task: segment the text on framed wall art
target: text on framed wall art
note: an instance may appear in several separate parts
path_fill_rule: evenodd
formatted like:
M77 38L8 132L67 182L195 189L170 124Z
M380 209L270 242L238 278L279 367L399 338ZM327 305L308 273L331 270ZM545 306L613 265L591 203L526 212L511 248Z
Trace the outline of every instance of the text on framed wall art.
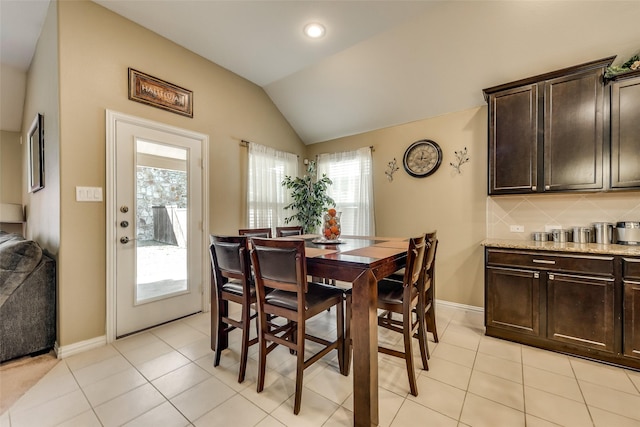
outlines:
M183 88L154 77L131 68L128 68L129 77L128 84L129 91L128 98L135 101L150 105L193 118L193 92Z

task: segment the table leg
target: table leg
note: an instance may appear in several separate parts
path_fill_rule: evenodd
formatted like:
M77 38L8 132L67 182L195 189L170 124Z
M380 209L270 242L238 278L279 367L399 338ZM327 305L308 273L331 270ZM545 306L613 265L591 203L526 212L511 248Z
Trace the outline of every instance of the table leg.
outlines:
M378 360L377 349L378 345L377 330L377 281L372 272L369 270L364 272L353 282L352 295L352 312L351 329L353 344L353 370L354 392L354 423L355 427L364 426L373 426L378 425Z

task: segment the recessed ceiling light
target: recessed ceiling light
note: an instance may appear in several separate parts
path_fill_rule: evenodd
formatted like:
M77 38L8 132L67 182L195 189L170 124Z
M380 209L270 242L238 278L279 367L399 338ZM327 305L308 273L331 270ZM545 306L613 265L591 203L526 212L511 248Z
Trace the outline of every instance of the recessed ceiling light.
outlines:
M311 38L320 38L324 36L325 34L325 27L322 25L318 23L308 23L304 28L304 34Z

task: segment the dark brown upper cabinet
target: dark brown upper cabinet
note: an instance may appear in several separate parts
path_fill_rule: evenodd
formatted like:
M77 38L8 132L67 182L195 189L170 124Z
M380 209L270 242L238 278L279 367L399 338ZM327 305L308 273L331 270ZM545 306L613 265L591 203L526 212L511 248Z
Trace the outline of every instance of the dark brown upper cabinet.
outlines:
M611 57L490 88L483 91L489 107L489 195L569 191L604 190L603 174L604 130L604 94L605 90L604 73L615 57Z
M614 77L609 83L611 100L610 116L611 152L611 189L620 189L640 188L640 69Z

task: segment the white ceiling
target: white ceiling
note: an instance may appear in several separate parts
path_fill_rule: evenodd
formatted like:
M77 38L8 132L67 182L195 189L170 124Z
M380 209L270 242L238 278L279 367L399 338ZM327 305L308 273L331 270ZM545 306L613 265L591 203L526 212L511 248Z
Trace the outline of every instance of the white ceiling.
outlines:
M435 1L330 1L92 0L97 3L149 29L263 87L304 142L308 144L435 116L484 104L482 88L612 55L618 55L617 63L625 61L640 50L640 1ZM4 72L6 64L23 71L28 68L48 4L46 0L0 0L1 37L0 56ZM302 33L302 26L311 21L319 21L327 27L327 34L322 40L307 40ZM10 73L2 72L1 129L15 131L5 124L5 81Z

